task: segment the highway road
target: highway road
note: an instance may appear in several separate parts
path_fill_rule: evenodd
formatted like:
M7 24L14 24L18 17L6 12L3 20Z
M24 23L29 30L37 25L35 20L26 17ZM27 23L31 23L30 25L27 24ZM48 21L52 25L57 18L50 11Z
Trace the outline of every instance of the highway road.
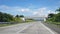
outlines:
M24 23L13 25L4 27L0 27L0 34L58 34L58 33L52 30L46 26L40 21L38 21L36 22Z

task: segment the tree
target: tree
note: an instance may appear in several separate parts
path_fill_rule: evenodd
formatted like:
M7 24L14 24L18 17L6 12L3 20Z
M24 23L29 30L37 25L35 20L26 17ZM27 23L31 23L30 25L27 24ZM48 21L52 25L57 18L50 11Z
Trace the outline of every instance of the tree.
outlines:
M17 15L14 17L18 17L17 18L21 16Z
M55 14L52 13L48 15L48 18L52 18Z
M55 11L58 11L60 14L60 8L59 8Z
M0 22L8 22L13 20L13 16L9 14L0 12Z
M24 15L20 15L20 17L24 17Z
M53 21L60 22L60 8L59 8L55 11L58 11L59 13L55 15L55 20Z
M60 13L56 14L54 18L55 18L54 21L56 22L60 22Z

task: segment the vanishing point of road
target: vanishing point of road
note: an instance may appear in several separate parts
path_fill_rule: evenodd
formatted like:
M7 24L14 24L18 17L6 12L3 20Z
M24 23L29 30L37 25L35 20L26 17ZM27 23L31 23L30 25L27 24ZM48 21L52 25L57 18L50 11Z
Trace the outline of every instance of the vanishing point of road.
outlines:
M0 34L57 34L57 33L46 26L40 21L36 21L38 22L25 23L15 25L3 27L0 27Z

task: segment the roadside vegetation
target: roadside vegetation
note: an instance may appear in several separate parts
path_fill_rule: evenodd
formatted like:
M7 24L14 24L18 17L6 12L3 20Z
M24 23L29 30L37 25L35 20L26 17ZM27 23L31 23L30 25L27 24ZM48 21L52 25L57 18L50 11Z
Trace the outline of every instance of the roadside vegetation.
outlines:
M33 22L34 20L30 18L31 19L26 19L26 22Z
M33 20L28 19L24 22L21 18L24 18L24 15L19 15L13 16L13 15L1 12L0 13L0 27L5 26L16 24L20 23L31 22ZM6 23L3 23L4 22Z
M47 22L53 24L60 26L60 8L56 9L56 12L59 12L56 14L50 13L48 16L46 23Z
M24 17L23 15L19 15L21 16L17 15L15 17L12 15L5 13L0 12L0 22L20 22L21 21L20 17Z

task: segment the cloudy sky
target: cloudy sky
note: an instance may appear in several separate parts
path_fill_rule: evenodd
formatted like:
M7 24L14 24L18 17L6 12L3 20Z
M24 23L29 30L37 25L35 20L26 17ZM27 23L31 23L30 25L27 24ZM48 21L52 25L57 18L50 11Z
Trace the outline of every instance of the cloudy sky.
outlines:
M60 0L0 0L0 10L1 12L8 13L14 15L14 16L18 14L19 15L32 16L46 16L50 13L56 13L54 12L59 6L60 8Z

